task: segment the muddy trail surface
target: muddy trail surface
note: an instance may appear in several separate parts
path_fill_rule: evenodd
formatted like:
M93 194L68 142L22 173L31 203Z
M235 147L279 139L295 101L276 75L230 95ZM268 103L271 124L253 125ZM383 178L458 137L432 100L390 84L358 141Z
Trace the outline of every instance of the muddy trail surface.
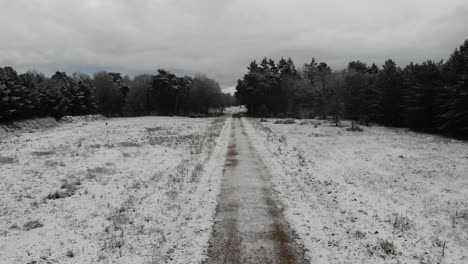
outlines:
M214 263L309 263L305 260L303 250L294 242L295 237L274 199L266 168L251 143L244 129L240 118L233 118L230 139L222 184L218 204L214 228L210 241L207 260L203 263L209 264Z

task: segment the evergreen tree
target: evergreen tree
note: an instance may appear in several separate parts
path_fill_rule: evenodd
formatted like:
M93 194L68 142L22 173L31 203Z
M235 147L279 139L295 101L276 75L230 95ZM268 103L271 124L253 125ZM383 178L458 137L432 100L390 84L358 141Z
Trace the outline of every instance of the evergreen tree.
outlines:
M126 76L126 80L125 82L120 73L113 72L109 72L111 73L108 73L111 78L112 81L117 88L119 96L119 103L118 107L120 116L124 115L123 111L125 107L127 100L127 96L129 91L128 80L128 76Z
M12 121L18 119L22 119L34 115L34 111L37 106L37 100L36 102L37 95L26 86L21 81L15 70L10 67L0 68L0 118L4 121Z
M345 106L346 118L354 120L361 120L363 116L364 112L364 92L366 88L367 84L367 79L365 74L367 70L367 66L363 63L358 61L353 61L348 64L348 71L347 75L344 80L345 92L345 98L344 102Z
M408 89L405 93L405 107L406 125L413 129L427 131L429 132L434 130L435 126L434 122L435 118L436 96L442 86L441 71L441 65L432 61L428 61L420 65L412 63L406 67L404 71Z
M403 97L404 87L404 82L401 69L397 66L393 60L390 59L385 62L382 69L379 73L376 82L377 87L381 92L381 98L380 103L382 110L381 120L378 120L385 125L396 126L402 126L404 123L404 101Z
M360 61L351 61L348 65L348 70L352 70L353 71L362 74L364 74L368 72L368 68L366 64ZM375 65L376 64L372 64L374 65L370 67L374 67Z
M96 102L99 114L100 113L107 116L113 116L121 113L120 105L121 107L121 92L119 89L118 85L115 84L113 79L111 75L106 72L99 72L94 74L94 82Z
M302 74L304 79L306 79L311 87L314 87L318 79L318 65L314 58L313 57L310 63L305 63L302 70Z
M377 79L379 72L378 68L375 64L371 64L373 65L368 69L366 76L367 76L367 84L363 91L363 100L362 113L361 120L365 122L366 126L369 126L369 121L378 122L382 119L382 109L380 104L381 96L381 92L378 88L377 83Z
M438 113L436 121L437 129L445 133L468 137L468 39L462 44L459 49L456 49L444 66L443 72L444 76L444 86L438 95Z
M325 119L327 115L327 108L330 103L330 99L332 95L331 90L327 89L327 78L331 73L331 69L325 62L320 62L317 67L316 78L316 87L314 87L314 92L316 113L323 119Z

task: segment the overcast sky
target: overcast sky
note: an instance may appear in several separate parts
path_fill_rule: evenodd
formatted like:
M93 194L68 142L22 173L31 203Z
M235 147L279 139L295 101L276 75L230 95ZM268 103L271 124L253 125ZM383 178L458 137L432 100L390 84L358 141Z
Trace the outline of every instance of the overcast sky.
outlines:
M137 0L0 0L0 66L12 66L20 72L35 68L49 75L57 70L70 72L93 72L99 70L113 70L132 75L145 72L153 73L159 68L169 69L178 74L204 73L217 80L224 87L232 87L244 73L249 61L267 56L278 59L282 56L292 57L298 66L314 57L320 61L325 61L335 69L343 69L349 61L358 59L370 63L374 61L381 66L386 58L393 58L400 66L412 61L419 62L426 59L444 59L468 37L468 0L322 0L318 1L310 0Z

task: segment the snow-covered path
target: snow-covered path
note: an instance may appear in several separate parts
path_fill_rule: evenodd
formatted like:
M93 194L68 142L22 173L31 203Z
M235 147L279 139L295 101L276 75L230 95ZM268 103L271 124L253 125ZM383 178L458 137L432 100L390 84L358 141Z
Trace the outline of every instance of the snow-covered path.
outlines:
M258 155L245 131L240 118L233 118L230 141L227 156L213 233L209 248L207 263L306 263L303 252L294 242L294 236L281 211L274 200L270 182L265 166Z

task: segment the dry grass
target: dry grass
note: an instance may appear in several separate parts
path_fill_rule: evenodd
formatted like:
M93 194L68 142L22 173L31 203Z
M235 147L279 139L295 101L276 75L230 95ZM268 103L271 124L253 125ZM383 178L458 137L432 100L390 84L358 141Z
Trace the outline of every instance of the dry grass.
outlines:
M197 163L197 164L192 172L191 177L191 182L196 182L203 171L203 165L201 163Z
M120 141L119 146L124 147L139 147L142 145L137 143L131 142L121 142Z
M388 255L394 255L395 253L395 247L393 243L387 240L384 240L380 241L380 246L383 252Z
M156 127L145 128L147 132L151 132L163 130L163 128L158 126Z
M33 221L29 221L24 224L23 229L26 231L30 231L30 230L43 227L43 224L38 220L31 220Z
M65 167L65 163L64 165L63 161L58 162L60 161L51 160L47 160L43 163L47 166L52 167L62 166L60 167Z
M17 223L12 224L9 228L9 229L15 230L13 229L20 229L20 228Z
M68 250L66 254L67 257L71 258L75 257L75 253L71 250Z
M115 173L115 170L113 169L108 168L104 167L94 167L96 168L87 169L86 175L86 179L91 180L95 179L100 175L111 175Z
M4 157L0 156L0 164L12 164L17 162L17 159L13 157Z
M366 237L366 234L363 232L359 230L356 230L354 234L354 237L358 238L356 239L361 239Z
M388 257L393 256L396 254L396 249L394 243L387 240L378 239L377 245L373 246L367 246L367 250L370 256L377 256L381 257L385 259Z
M41 156L48 156L56 154L56 152L52 150L48 151L37 151L30 153L34 156L40 157Z
M76 190L78 189L81 184L81 182L82 181L78 180L73 181L75 182L69 183L66 181L61 185L61 189L54 192L50 193L47 195L47 199L53 200L66 198L71 196L75 194Z
M284 120L278 120L273 123L275 124L294 124L296 123L295 120L291 119L288 119Z
M392 222L393 226L393 230L392 233L394 234L401 233L399 234L404 234L406 230L407 231L410 230L412 226L412 221L406 216L404 216L396 215L394 220Z
M181 204L186 201L185 197L198 197L197 185L189 184L206 178L203 172L207 157L206 151L217 138L213 136L218 128L211 126L205 120L194 121L193 129L183 129L186 125L171 122L169 127L158 128L148 122L128 131L122 129L104 128L105 133L97 133L88 128L82 133L74 133L67 131L59 131L50 136L32 135L24 140L24 146L15 158L0 158L1 163L18 162L8 175L11 182L19 185L35 196L31 198L13 192L11 200L14 204L21 198L21 209L7 207L12 212L36 216L29 218L19 218L18 225L13 225L15 218L8 219L3 229L13 235L24 236L21 251L28 250L32 254L15 253L22 262L41 258L36 253L45 248L55 248L48 258L63 262L89 263L91 259L112 262L120 255L133 255L145 258L151 254L151 243L159 246L154 263L167 263L170 257L177 260L180 247L187 233L185 229L175 230L177 226L188 223L203 221L190 217L188 209L196 209L190 204ZM65 234L69 237L78 236L86 232L86 240L92 247L69 246L64 242L50 238ZM145 148L147 144L146 135L159 135L163 133L162 144L172 148ZM162 227L160 237L164 236L166 225L169 230L174 230L169 237L171 246L158 241L159 235L154 233L157 228ZM23 231L35 229L34 234L40 236L42 243L36 244L27 238L29 232ZM16 153L4 151L0 156L14 157ZM174 190L170 198L165 196L165 190ZM18 180L14 179L16 171L23 174ZM153 133L147 133L142 126L147 125ZM72 181L77 178L83 179L82 185ZM99 225L89 228L89 220ZM36 219L40 220L29 223L22 229L25 222ZM0 164L0 171L10 166ZM173 244L178 246L172 251L168 252ZM88 130L96 136L87 136ZM197 232L206 232L193 226ZM125 200L132 195L137 198ZM167 136L169 132L179 134ZM188 153L199 153L202 155L192 155ZM183 165L176 166L182 160ZM38 248L35 252L29 248ZM108 186L101 186L105 181ZM67 179L67 183L60 180ZM63 222L71 224L57 224Z

